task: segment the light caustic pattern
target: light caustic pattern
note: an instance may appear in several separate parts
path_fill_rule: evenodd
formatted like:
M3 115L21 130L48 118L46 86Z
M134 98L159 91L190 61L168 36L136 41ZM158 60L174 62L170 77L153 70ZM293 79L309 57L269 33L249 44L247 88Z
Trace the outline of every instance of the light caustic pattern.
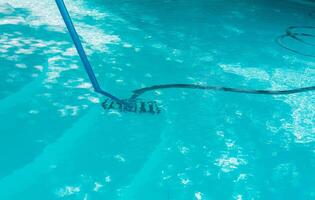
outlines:
M306 93L287 96L263 96L217 93L209 91L163 90L145 94L142 98L158 100L163 106L162 115L154 116L123 113L116 110L106 112L100 107L103 97L93 92L54 1L0 0L0 60L2 64L0 78L0 138L0 199L78 199L90 200L97 199L310 199L314 198L314 170L315 110L314 93ZM229 2L221 1L108 1L87 1L79 0L66 2L100 82L106 88L122 98L129 97L134 89L162 83L185 83L211 85L224 85L237 88L286 89L314 85L315 67L313 58L303 56L279 47L274 40L292 25L314 26L314 20L309 14L313 8L295 1L264 3L248 1ZM293 46L302 50L304 46ZM285 41L288 46L293 41Z

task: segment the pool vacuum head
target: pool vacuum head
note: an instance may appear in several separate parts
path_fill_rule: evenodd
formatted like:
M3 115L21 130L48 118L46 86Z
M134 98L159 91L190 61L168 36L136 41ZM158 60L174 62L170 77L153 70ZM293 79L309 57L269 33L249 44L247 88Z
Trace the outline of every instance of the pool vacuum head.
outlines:
M140 113L140 114L145 113L154 114L158 114L162 111L161 110L157 102L155 101L144 101L136 99L132 100L124 100L123 103L107 98L107 100L106 98L102 104L102 107L106 110L117 110L121 112L125 112Z

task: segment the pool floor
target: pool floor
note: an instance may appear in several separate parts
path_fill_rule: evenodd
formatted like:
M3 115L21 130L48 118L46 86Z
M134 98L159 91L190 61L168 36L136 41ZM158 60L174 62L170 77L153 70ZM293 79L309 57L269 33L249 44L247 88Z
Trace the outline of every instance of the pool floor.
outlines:
M141 98L148 101L157 101L163 111L158 115L127 113L101 108L104 97L94 92L56 6L53 1L43 0L0 0L0 200L28 200L98 200L102 199L133 200L149 199L158 200L268 199L315 199L315 92L274 96L230 93L214 91L179 89L159 90L146 93ZM103 88L120 98L128 98L135 89L158 84L185 83L255 89L281 90L315 85L314 39L315 31L315 3L305 0L268 1L184 0L115 0L72 1L65 0L92 65ZM305 43L284 36L283 42L289 49L279 45L278 37L288 34L289 26L301 26L293 30Z

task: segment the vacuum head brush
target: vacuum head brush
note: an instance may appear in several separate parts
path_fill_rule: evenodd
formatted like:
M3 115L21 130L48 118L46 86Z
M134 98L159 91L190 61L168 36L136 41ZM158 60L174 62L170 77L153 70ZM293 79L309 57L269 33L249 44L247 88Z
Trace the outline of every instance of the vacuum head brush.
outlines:
M102 107L106 110L117 110L121 112L128 112L137 113L144 114L142 113L155 114L159 114L161 113L161 109L156 101L145 101L137 99L129 100L123 100L123 103L121 102L116 101L109 98L106 98L102 104Z

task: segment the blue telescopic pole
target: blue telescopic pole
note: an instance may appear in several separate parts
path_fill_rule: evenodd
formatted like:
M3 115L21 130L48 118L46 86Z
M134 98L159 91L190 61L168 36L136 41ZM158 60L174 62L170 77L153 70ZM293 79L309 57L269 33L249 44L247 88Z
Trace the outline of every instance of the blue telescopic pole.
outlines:
M95 74L88 59L81 42L77 32L74 26L68 11L65 4L63 0L55 0L59 10L65 23L77 50L82 62L90 80L95 91L111 99L120 103L123 103L123 101L109 93L101 89L101 88L95 76Z

